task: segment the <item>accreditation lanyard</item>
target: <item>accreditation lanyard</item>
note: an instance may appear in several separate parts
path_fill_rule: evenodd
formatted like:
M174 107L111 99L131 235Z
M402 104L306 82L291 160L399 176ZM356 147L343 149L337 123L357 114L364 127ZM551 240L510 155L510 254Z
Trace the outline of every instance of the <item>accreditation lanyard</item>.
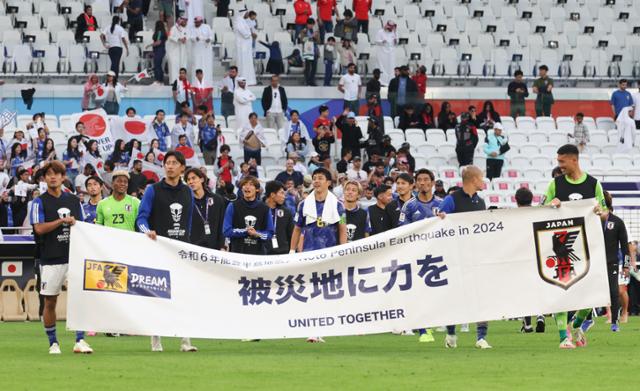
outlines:
M205 203L205 216L203 216L201 212L199 207L196 205L195 209L203 221L204 231L205 231L205 235L210 235L211 231L210 226L208 220L209 210L209 206L210 198L206 196Z
M272 237L272 248L276 250L279 246L279 245L276 232L277 222L278 216L277 218L277 213L279 209L275 208L271 210L271 211L273 215L273 231L274 233Z

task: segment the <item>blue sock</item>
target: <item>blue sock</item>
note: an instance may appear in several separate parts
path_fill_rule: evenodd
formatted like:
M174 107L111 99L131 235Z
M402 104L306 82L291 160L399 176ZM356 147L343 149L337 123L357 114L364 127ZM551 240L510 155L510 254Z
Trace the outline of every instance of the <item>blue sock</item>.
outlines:
M50 347L53 343L57 343L58 342L56 334L56 329L55 325L51 327L45 327L45 331L49 341Z
M426 334L426 329L422 328L420 329L419 330L419 335L423 335Z
M477 328L477 340L483 339L486 338L488 329L488 325L485 323L486 324L482 324L478 323Z
M78 342L83 339L84 339L85 334L84 331L76 331L76 342Z
M455 325L451 325L453 326L446 326L447 330L447 334L450 335L454 335L456 334Z

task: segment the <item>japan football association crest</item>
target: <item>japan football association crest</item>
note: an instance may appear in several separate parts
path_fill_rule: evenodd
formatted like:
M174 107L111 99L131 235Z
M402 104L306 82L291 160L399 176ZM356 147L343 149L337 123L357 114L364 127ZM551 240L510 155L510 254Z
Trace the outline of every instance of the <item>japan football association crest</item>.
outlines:
M536 249L538 271L541 278L548 283L558 286L566 290L586 276L590 268L590 259L588 245L585 232L584 217L538 222L533 224Z

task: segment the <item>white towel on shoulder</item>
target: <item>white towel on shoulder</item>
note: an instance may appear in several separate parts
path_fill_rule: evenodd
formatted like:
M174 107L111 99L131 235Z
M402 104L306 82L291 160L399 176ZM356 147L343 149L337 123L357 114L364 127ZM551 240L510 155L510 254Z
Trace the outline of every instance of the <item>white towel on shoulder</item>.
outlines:
M331 225L339 222L341 217L338 211L338 199L332 192L328 192L327 196L325 200L321 218L323 223L326 224ZM318 221L318 218L316 206L315 192L311 192L304 201L303 209L303 213L305 220L305 225L308 225Z

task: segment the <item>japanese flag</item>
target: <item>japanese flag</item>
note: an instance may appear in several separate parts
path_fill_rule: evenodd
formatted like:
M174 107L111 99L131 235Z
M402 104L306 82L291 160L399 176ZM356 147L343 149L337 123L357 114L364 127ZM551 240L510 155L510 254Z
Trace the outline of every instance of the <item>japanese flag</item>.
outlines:
M154 148L154 153L156 158L155 163L161 165L161 166L163 165L164 157L165 153L160 150L156 148Z
M22 276L23 272L22 261L6 261L2 263L1 270L1 275L4 277L17 277Z
M150 163L146 161L142 161L142 173L147 179L151 179L155 182L159 182L165 176L163 168L157 165Z
M155 135L151 127L141 119L124 117L112 117L110 120L111 129L113 136L117 139L123 139L126 143L133 139L136 139L143 143L151 141Z
M139 73L134 76L135 80L139 82L140 80L151 77L150 72L148 69L145 69L145 70Z
M137 148L133 148L135 149L132 149L131 157L129 163L129 170L131 170L136 159L137 160L144 161L144 153L138 149Z
M201 167L202 165L196 154L196 153L194 149L188 146L178 146L175 150L182 153L184 156L186 160L186 165L190 167Z
M104 163L102 158L95 157L92 155L88 153L84 153L82 159L81 164L83 167L88 164L89 164L101 175L104 171Z
M101 85L98 85L95 90L94 92L95 94L95 100L97 101L101 101L105 99L106 97L107 92L105 86Z

